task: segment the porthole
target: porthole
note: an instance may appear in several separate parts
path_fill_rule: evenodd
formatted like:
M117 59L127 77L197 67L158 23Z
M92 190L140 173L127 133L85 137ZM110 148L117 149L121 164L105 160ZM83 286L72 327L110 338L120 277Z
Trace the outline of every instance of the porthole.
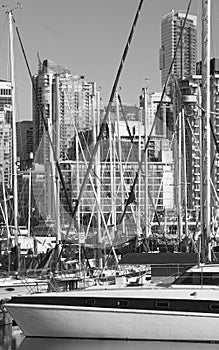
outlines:
M127 300L118 300L117 302L117 306L122 307L128 307L129 303L129 301Z
M210 310L215 311L219 311L219 304L210 304L209 307Z
M170 305L168 301L159 301L155 302L155 308L160 309L167 309L171 306Z
M96 300L94 299L86 299L84 302L86 306L94 306L96 304Z

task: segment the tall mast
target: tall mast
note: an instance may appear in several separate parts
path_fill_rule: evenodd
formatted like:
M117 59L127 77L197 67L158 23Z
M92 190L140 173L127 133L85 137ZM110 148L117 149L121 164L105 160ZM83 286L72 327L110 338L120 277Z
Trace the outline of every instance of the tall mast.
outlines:
M186 145L185 126L185 112L183 108L182 109L182 130L183 148L183 154L184 160L183 164L184 180L184 220L185 236L188 237L188 219L187 221L188 216L188 212L187 197L187 171L186 152Z
M139 172L138 183L138 197L137 199L138 203L136 207L137 221L137 239L139 239L141 235L141 213L140 206L141 188L141 168ZM141 157L141 124L140 115L138 118L138 159L140 163Z
M96 165L95 172L97 176L96 178L97 182L96 181L97 191L97 197L99 204L100 207L101 205L101 184L100 180L101 176L100 157L100 149L98 149L95 158L96 156ZM100 91L96 91L96 87L95 90L95 98L96 110L96 114L95 123L97 132L99 132L100 122ZM98 247L102 244L101 229L101 212L99 208L97 210L97 225L98 243ZM99 258L98 265L99 269L103 269L103 260L100 256ZM99 251L98 254L99 256Z
M122 154L121 140L120 133L120 122L119 107L119 103L118 92L117 90L115 94L116 108L116 114L117 130L118 142L119 160L120 175L121 187L121 202L122 212L124 209L124 203L125 199L124 192L124 178L123 173ZM126 231L125 226L125 217L124 220L122 222L122 231L123 235Z
M145 229L145 237L148 238L149 234L149 212L148 193L148 152L146 149L145 156L145 164L144 168L145 176L145 182L144 187L145 185L144 196L144 207L145 223L144 221ZM148 134L147 131L147 108L148 108L147 104L148 90L146 86L144 89L143 87L143 98L144 104L143 108L144 118L144 149L146 146Z
M55 145L56 159L60 159L60 107L60 100L59 81L59 77L57 74L56 78L56 82L55 86L56 90L55 94L56 98L55 103L55 124L54 129L55 127L55 133L54 137ZM60 214L60 180L59 180L57 168L54 169L55 173L55 196L56 224L56 242L58 249L58 255L60 254L61 248L60 244L61 240L61 235ZM53 163L55 163L55 161L53 158Z
M12 145L13 143L12 151L13 166L12 168L13 174L12 176L13 182L14 216L15 239L15 246L18 247L18 208L17 175L17 152L16 131L16 111L15 94L16 90L15 85L15 78L14 59L13 38L12 14L12 10L10 10L9 12L8 10L9 24L9 33L10 55L11 74L12 98Z
M178 148L179 148L178 167L178 206L177 204L178 211L177 215L178 219L178 236L179 246L182 239L183 228L182 221L182 111L180 111L179 116L179 124L178 128L179 138L179 143Z
M29 189L28 198L29 196L28 201L28 235L30 238L31 234L31 214L32 204L31 206L32 198L31 194L32 186L32 168L33 156L33 152L30 152L29 157L30 157L30 161L29 176Z
M211 0L202 0L202 107L201 130L201 162L202 166L201 173L201 222L202 244L202 251L203 259L211 260L210 247L210 216L211 212L210 201L210 16Z
M94 158L94 167L96 176L95 177L95 188L97 197L96 200L96 204L97 226L97 230L96 251L96 267L98 268L102 268L102 261L99 253L101 242L101 216L100 209L101 203L100 182L100 155L99 148ZM96 83L93 82L92 85L91 97L92 119L93 142L96 143L97 136L97 132L99 132L99 116L100 118L99 111L99 97L100 99L99 93L96 88Z

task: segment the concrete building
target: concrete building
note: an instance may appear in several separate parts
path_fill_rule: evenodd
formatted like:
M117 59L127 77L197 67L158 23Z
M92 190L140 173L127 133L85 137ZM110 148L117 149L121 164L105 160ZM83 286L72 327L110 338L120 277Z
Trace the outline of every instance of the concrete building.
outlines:
M39 62L38 73L33 78L34 83L33 96L33 133L35 163L44 165L46 189L45 194L46 195L45 204L46 211L48 216L53 220L56 214L54 195L56 191L55 185L55 179L58 175L55 166L55 160L64 161L69 158L69 150L75 142L75 137L77 133L91 129L96 106L96 84L93 82L87 82L84 76L79 75L73 76L69 70L48 60L44 60L43 63Z
M33 100L33 118L34 140L34 153L38 153L38 161L44 163L51 160L51 155L48 137L45 132L45 123L53 144L57 152L57 158L64 160L67 159L67 152L76 133L76 127L78 132L85 130L90 128L92 123L91 116L91 97L96 84L85 81L85 76L73 76L69 70L48 60L44 60L39 66L37 75L33 77L34 81Z
M184 29L181 42L178 49L171 73L177 78L184 78L196 73L197 42L197 17L192 15L188 15ZM185 17L185 13L178 11L172 9L170 13L167 14L162 17L161 26L161 38L160 59L161 81L161 87L165 83L178 41L181 30Z

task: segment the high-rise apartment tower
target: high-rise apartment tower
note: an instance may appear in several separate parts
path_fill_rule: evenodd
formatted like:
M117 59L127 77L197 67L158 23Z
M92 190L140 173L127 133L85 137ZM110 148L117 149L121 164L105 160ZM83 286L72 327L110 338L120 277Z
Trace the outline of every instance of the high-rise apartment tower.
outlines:
M197 17L192 15L188 15L185 25L183 30L182 39L178 48L175 61L171 73L177 78L183 78L188 77L193 74L195 74L196 68L197 46ZM173 10L167 14L162 17L161 26L161 38L160 59L161 81L161 85L163 86L166 80L178 41L185 17L185 13Z
M41 146L43 158L40 160L44 162L51 160L49 157L49 144L48 139L45 134L45 127L42 115L43 114L52 140L55 148L58 146L59 150L57 157L63 160L67 158L67 152L73 138L76 133L75 128L79 132L90 128L92 123L91 118L91 100L92 90L94 83L87 82L84 76L73 76L69 70L49 60L44 60L43 63L39 64L38 73L34 78L35 91L33 91L33 114L34 146L34 153L36 153L39 146Z

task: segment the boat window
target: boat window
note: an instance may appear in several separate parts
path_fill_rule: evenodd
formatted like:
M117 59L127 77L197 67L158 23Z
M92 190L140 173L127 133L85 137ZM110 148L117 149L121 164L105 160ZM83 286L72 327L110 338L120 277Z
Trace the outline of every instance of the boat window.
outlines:
M219 311L219 304L210 304L209 307L210 310L215 311Z
M127 300L118 300L117 302L117 306L122 307L127 307L129 305L129 301Z
M179 277L173 284L180 285L219 285L219 274L217 273L203 272L205 273L197 272L187 272Z
M94 306L96 304L96 300L94 299L85 299L85 301L84 302L86 306Z
M173 284L180 285L185 285L198 284L197 281L198 283L197 278L197 276L193 276L195 275L191 272L186 272L186 273L182 275L177 279L175 281Z
M159 309L165 309L170 307L168 306L170 306L168 301L158 301L156 302L155 303L155 307Z
M9 291L14 291L16 289L12 287L9 287L4 290Z
M203 276L203 285L219 285L219 274L217 273L204 273Z

